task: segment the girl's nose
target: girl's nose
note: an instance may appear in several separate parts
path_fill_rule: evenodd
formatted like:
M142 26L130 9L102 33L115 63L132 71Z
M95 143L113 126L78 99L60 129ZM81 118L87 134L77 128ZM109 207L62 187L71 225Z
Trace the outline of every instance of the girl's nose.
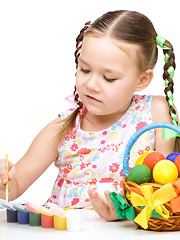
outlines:
M96 91L97 93L100 89L98 78L97 76L90 76L88 80L86 85L87 89L91 91Z

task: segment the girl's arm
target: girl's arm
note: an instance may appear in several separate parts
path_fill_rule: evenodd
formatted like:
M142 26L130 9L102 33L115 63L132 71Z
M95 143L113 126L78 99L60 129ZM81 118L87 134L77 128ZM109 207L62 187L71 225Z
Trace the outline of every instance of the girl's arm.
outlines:
M56 136L60 128L59 119L56 119L45 127L36 137L32 143L26 154L19 160L12 171L10 169L9 180L9 187L10 191L9 196L9 200L12 200L18 197L25 192L25 190L39 178L42 174L51 164L58 156L58 143L56 140ZM5 185L7 182L7 176L5 173L6 171L4 161L1 160L0 177L1 177L0 186L0 198L4 198L5 196L3 189L5 189Z
M153 122L167 122L172 123L172 119L169 113L169 107L165 97L161 96L154 96L152 100L152 118ZM156 140L155 143L155 150L161 152L165 157L169 154L173 152L174 152L175 142L175 138L174 138L170 140L166 140L162 139L162 129L160 128L159 128L155 129Z

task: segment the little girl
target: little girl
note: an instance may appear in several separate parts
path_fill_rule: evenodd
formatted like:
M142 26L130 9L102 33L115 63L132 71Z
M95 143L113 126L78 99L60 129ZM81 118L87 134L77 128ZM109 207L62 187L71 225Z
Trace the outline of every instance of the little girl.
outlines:
M74 101L68 98L73 104L73 108L61 113L59 118L53 121L42 130L34 140L26 154L14 165L9 162L9 177L6 173L5 160L0 160L0 197L4 198L5 185L9 178L10 184L10 200L17 198L54 162L59 171L50 197L48 201L57 204L61 207L69 207L83 208L92 205L94 209L100 216L109 221L117 219L115 209L108 195L108 191L105 192L107 203L103 202L96 190L97 184L107 182L113 184L117 191L121 192L122 162L124 150L131 136L140 128L150 123L165 121L178 125L178 120L173 101L173 73L175 66L173 48L171 44L157 34L150 20L142 14L132 11L115 11L104 14L93 23L88 22L82 30L77 38L75 57L77 68ZM138 157L146 151L155 150L166 155L174 151L175 143L175 138L168 141L162 139L162 129L157 129L144 133L134 145L131 151L130 162L130 167L134 166ZM150 83L153 77L153 69L156 63L158 54L157 45L164 49L165 59L164 74L166 99L161 96L147 96L135 95L134 93L145 89Z

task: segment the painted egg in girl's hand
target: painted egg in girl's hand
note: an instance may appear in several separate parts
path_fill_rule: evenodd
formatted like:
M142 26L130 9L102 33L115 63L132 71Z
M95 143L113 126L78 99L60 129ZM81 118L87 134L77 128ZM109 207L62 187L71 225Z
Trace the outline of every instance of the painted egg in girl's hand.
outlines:
M97 186L96 191L97 189L98 194L105 203L107 203L107 201L105 195L105 191L116 192L116 190L113 185L113 183L98 183Z

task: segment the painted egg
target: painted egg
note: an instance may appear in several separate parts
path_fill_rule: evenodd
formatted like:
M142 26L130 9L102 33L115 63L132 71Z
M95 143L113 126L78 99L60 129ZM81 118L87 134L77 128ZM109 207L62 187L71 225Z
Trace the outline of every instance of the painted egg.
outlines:
M127 178L127 181L131 181L136 183L139 184L151 182L152 177L151 170L145 165L142 164L138 165L132 168Z
M174 162L174 163L176 166L178 170L178 174L180 177L180 154L178 157L177 156Z
M144 164L149 167L151 171L152 171L155 165L158 161L166 159L165 158L165 156L159 152L155 151L153 152L148 154L144 159L143 164Z
M173 162L173 164L175 160L180 154L180 153L176 152L172 152L174 153L171 153L165 158Z
M155 151L149 151L147 152L146 152L141 155L140 156L137 160L135 164L135 166L138 165L143 164L144 158L150 153Z
M98 194L102 200L106 203L107 203L107 201L105 195L105 191L107 190L111 192L116 192L116 190L113 185L113 183L98 183L97 186L96 191L97 189Z
M171 182L177 180L178 176L178 172L177 168L175 164L169 160L161 160L154 166L153 173L153 177L155 182L161 184L166 184Z

